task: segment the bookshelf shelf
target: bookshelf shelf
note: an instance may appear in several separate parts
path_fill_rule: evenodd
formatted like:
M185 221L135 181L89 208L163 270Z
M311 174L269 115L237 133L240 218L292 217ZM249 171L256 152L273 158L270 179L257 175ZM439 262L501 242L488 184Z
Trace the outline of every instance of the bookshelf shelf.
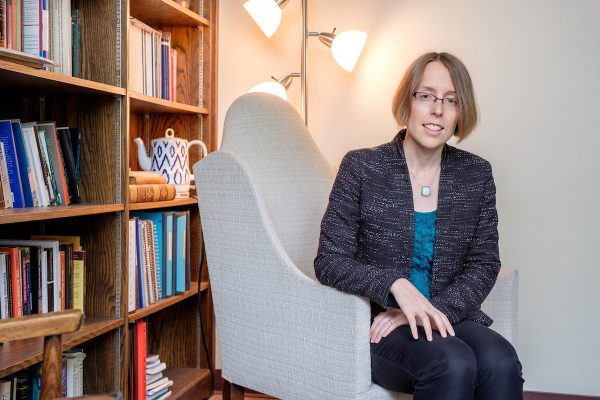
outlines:
M4 60L0 60L0 81L2 81L4 86L8 86L33 89L41 93L66 93L83 94L87 93L117 95L125 96L126 89L92 81L25 66Z
M197 204L197 199L192 197L188 197L190 198L177 199L169 201L150 202L136 203L131 203L128 208L133 211L136 210L162 209L165 208L178 207L182 206L195 205Z
M15 341L3 344L0 348L0 377L4 377L25 368L42 361L43 353L43 338L31 339ZM83 321L81 328L77 331L63 336L62 345L64 351L124 325L124 318L88 318Z
M192 296L197 295L199 288L198 282L191 281L190 290L189 290L180 295L176 295L165 299L159 300L151 305L147 307L137 310L133 312L129 313L128 320L129 322L133 322L141 318L143 318L180 302ZM203 281L200 285L200 290L201 292L208 289L208 283Z
M208 109L203 107L194 106L182 103L174 102L130 91L129 93L130 101L130 110L133 112L166 113L189 114L208 114Z
M0 225L52 219L75 217L89 215L103 214L124 211L124 204L108 204L104 205L92 204L76 204L78 205L42 207L10 209L4 209L0 210Z
M169 399L173 400L184 397L189 398L202 398L207 394L197 393L193 393L195 387L204 382L207 381L207 385L202 386L210 386L210 371L207 369L185 368L166 368L164 375L174 382L171 388L172 394ZM209 392L206 389L203 391Z
M209 21L203 17L192 11L171 0L131 0L130 12L132 16L152 26L174 25L185 26L209 26Z

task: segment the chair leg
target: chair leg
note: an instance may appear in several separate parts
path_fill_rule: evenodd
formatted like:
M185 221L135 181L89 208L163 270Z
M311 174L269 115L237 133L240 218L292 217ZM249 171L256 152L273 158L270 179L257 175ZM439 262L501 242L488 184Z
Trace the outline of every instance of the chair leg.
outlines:
M244 388L241 386L235 384L224 379L223 380L223 400L244 400Z

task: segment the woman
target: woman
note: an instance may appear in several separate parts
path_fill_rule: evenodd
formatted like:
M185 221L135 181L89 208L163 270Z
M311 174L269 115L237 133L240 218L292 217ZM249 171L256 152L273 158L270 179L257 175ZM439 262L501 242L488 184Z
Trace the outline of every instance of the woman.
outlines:
M477 110L470 76L461 61L447 53L427 53L417 59L407 70L397 90L393 103L393 114L400 126L406 126L392 141L374 148L351 151L342 160L323 220L318 254L315 260L316 275L321 282L346 292L371 298L373 316L371 330L372 380L387 389L414 394L415 400L434 399L454 400L462 399L503 400L522 399L523 378L518 356L509 342L489 328L493 321L479 308L495 283L500 267L494 182L490 164L483 158L445 144L454 135L461 141L471 133L477 122Z

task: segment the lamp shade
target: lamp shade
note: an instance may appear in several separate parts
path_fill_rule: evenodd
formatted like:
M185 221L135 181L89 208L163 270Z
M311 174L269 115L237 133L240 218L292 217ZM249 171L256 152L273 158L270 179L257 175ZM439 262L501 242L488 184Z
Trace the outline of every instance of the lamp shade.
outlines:
M248 0L243 5L246 10L258 25L265 35L269 38L276 32L281 21L282 11L279 5L273 0Z
M365 44L367 39L367 33L356 30L348 30L340 33L336 35L331 46L332 54L338 65L347 71L351 72L354 68Z
M262 92L271 94L280 97L286 101L288 100L286 88L281 84L277 82L271 81L267 81L258 84L249 90L248 93L257 92Z

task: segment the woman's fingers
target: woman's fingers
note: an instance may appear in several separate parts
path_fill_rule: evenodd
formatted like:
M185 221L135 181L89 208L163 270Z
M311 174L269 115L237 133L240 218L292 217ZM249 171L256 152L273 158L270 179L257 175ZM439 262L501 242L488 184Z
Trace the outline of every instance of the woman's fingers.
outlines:
M424 311L420 313L419 312L418 316L422 323L423 327L425 331L426 337L428 341L432 341L433 337L431 325L429 318L429 315L425 312Z
M414 314L409 314L405 313L409 324L412 335L415 340L418 340L417 322Z
M438 331L443 338L447 338L447 334L446 330L447 330L445 322L442 317L440 312L434 309L430 316L432 316Z
M455 336L455 333L452 325L445 314L441 312L440 313L441 315L448 332L451 334L449 335Z

